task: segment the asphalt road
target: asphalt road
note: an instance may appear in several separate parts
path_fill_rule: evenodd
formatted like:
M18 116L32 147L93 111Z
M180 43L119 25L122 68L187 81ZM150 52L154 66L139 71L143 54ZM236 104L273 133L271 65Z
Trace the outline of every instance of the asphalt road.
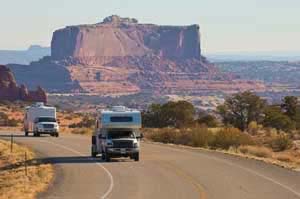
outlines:
M300 199L300 172L295 172L257 161L235 157L214 152L198 151L186 149L181 149L174 147L143 143L141 151L141 162L136 162L125 159L116 159L109 163L101 162L100 157L95 159L90 158L90 137L70 135L63 135L58 138L54 138L46 136L38 138L32 137L25 137L21 134L15 133L15 140L20 143L27 145L39 152L40 157L54 164L56 169L56 177L54 182L46 193L40 195L40 199L95 199L100 198L157 199L176 198L185 199L189 198L216 199ZM7 139L9 134L0 133L0 138Z

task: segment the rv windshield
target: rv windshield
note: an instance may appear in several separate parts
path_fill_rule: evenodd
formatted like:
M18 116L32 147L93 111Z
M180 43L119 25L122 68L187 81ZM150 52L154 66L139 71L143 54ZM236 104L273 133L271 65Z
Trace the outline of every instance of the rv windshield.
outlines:
M128 138L135 138L135 136L134 132L130 131L109 131L107 135L107 138L109 139L113 139Z
M37 118L36 121L37 122L56 122L56 119L55 118L47 117L39 117L41 118Z

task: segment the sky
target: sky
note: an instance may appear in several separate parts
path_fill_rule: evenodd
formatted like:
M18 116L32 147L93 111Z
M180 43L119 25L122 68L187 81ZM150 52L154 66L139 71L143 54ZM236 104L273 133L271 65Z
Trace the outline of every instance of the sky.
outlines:
M300 51L300 0L183 0L91 0L0 0L1 9L0 14L0 49L15 50L20 50L25 49L32 45L50 46L53 31L68 25L87 24L91 24L101 22L105 17L115 14L125 17L131 17L136 18L142 23L150 23L164 25L182 25L199 24L201 33L201 46L204 53L227 52L290 51Z

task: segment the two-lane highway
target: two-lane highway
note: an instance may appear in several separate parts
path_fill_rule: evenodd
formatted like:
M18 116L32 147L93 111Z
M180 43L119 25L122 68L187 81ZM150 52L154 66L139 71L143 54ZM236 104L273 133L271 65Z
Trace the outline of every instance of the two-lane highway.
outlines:
M24 137L23 134L15 133L15 141L31 147L39 153L41 157L55 165L56 171L56 175L55 180L47 192L40 195L41 199L72 199L121 198L137 199L158 198L197 198L222 199L300 199L300 173L284 169L257 161L230 156L215 152L209 152L196 150L180 149L173 147L143 143L141 151L141 162L136 162L125 159L117 159L109 163L102 162L100 157L96 159L90 158L90 138L85 136L67 135L63 135L58 138L54 138L46 136L38 138L34 137ZM0 138L7 138L5 133L1 133Z

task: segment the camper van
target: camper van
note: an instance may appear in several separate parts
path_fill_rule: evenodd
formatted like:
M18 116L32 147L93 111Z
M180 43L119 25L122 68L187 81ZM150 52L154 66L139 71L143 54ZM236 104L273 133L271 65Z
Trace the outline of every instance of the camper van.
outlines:
M26 107L25 114L24 122L24 126L25 136L29 136L29 133L33 133L34 136L39 136L42 134L49 134L49 135L58 137L59 135L59 126L56 117L56 108L54 107L46 106L42 103L36 103L29 107Z
M118 157L128 157L135 160L135 161L139 161L140 141L142 134L140 134L141 122L141 115L140 111L127 108L123 106L115 106L110 109L101 111L100 115L97 119L96 129L92 137L92 142L91 153L92 157L96 157L99 154L101 154L102 159L109 162L111 158Z

